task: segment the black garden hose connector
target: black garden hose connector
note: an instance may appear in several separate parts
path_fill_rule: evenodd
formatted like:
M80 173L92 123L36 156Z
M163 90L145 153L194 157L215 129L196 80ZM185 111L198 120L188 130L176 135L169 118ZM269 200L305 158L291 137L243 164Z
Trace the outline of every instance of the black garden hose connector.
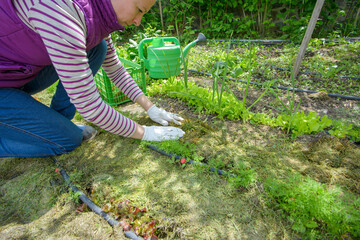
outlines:
M149 144L147 147L157 152L169 157L176 159L181 159L185 158L187 160L186 163L188 164L192 164L195 166L201 166L207 168L211 171L220 175L234 177L236 177L236 175L234 175L223 170L212 167L200 162L195 162L194 160L171 153L166 152L153 145Z
M71 183L69 176L66 172L59 164L56 158L54 157L53 156L53 160L55 164L59 169L60 167L60 173L69 187L71 188L74 193L80 193L79 198L82 202L86 204L93 212L101 216L102 217L113 227L121 226L119 222L112 218L111 217L110 215L105 212L98 206L94 203L81 191L75 186ZM132 231L124 231L124 234L127 238L137 240L142 240L144 239L138 236Z

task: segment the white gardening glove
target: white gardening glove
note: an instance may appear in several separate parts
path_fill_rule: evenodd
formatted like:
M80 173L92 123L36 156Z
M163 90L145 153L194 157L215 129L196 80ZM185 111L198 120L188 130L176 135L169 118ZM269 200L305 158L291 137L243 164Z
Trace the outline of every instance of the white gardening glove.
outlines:
M173 122L176 124L181 125L181 123L179 121L185 120L176 114L170 113L153 105L153 106L148 109L147 112L148 115L153 121L158 123L164 126L168 126L168 122Z
M150 126L144 126L145 131L142 140L147 141L160 141L171 140L175 140L181 137L185 134L185 132L179 128L174 127Z

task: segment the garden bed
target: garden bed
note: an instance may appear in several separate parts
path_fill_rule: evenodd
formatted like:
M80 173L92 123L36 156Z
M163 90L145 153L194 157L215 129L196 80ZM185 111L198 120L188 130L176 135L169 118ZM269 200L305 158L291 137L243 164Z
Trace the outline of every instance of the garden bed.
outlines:
M135 212L146 213L147 220L156 221L156 235L162 239L298 239L305 238L324 239L335 238L354 239L358 237L360 206L360 150L358 146L346 138L339 138L322 131L312 134L305 134L292 138L291 133L282 128L240 119L219 118L217 114L208 112L177 98L151 90L154 86L150 84L149 97L153 102L169 111L181 114L185 119L181 127L186 133L181 140L157 145L165 150L234 174L235 178L217 175L204 168L182 163L147 148L146 143L113 135L100 129L97 138L83 144L73 152L56 158L60 164L68 173L72 181L98 205L120 220L127 218L110 208L113 203L119 204L129 201ZM113 230L101 217L91 212L79 203L75 194L69 193L51 158L5 158L0 160L0 238L57 239L120 239L125 238L120 227ZM357 126L360 118L359 101L328 97L322 94L295 93L295 106L302 98L298 111L311 112ZM272 117L284 114L284 109L274 95L268 93L250 110L257 114L265 113ZM132 103L126 103L115 108L145 126L154 124L138 106ZM188 82L207 89L212 86L213 78L190 73ZM250 86L247 93L246 106L251 106L265 89L257 86ZM244 95L245 84L229 81L228 86L240 101ZM269 79L267 74L260 71L253 71L252 81L262 82ZM49 104L51 92L45 91L37 96L44 104ZM284 103L289 104L287 91L279 90L277 95ZM290 87L289 77L277 82ZM86 123L78 114L74 121L78 123ZM352 90L342 94L357 95ZM133 222L134 229L141 222ZM192 55L193 63L198 58ZM301 84L296 88L307 88ZM240 74L239 79L245 79ZM279 71L279 75L286 73Z
M301 111L308 112L312 111L317 112L320 116L327 115L332 119L342 120L346 120L354 124L360 123L360 116L359 101L338 97L329 97L326 92L319 91L321 92L315 93L297 92L295 99L296 106L301 98L301 103L299 109ZM263 97L263 99L251 109L255 112L273 112L276 116L284 111L284 110L273 94L268 94ZM195 82L199 85L205 87L211 86L213 80L208 77L201 76L195 73L191 75L190 80ZM252 88L252 89L247 96L249 106L260 96L263 91L261 88ZM282 101L288 104L288 90L280 90L279 95ZM236 91L235 89L234 94L240 99L242 99L243 95L241 91ZM242 87L246 87L244 83Z

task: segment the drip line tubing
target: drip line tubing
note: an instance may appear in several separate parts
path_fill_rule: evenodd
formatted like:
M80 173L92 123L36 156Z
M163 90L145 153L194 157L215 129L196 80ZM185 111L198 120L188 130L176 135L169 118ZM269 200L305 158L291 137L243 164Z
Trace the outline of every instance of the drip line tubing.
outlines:
M245 44L250 42L251 44L266 45L276 45L293 44L298 45L301 43L299 42L293 42L289 40L271 39L255 39L251 40L247 39L230 39L232 40L224 39L212 39L213 41L220 42L228 42L230 41L232 43L241 43ZM324 39L324 42L327 43L340 43L344 41L349 43L353 43L359 41L360 41L360 37L357 37L353 38L336 39L330 40L332 39Z
M196 162L193 160L186 158L185 159L188 161L185 163L201 166L207 168L211 171L220 175L234 177L236 177L236 175L234 175L225 171L211 167L205 164L200 162ZM153 145L149 144L147 147L159 153L172 158L179 159L184 158L182 157L178 155L166 152ZM360 147L356 145L360 143L360 142L353 142L353 143L356 147ZM325 131L325 133L329 134L328 131Z
M360 80L360 77L343 76L338 76L341 78L348 79ZM299 71L299 73L303 74L318 75L322 75L319 73L313 72ZM290 71L290 69L289 68L277 67L272 67L275 69L286 71Z
M113 227L120 225L120 223L114 219L112 218L98 206L94 203L81 191L75 186L71 183L69 176L66 172L59 164L56 158L54 157L53 156L53 160L55 164L59 169L60 167L60 173L69 187L71 188L74 193L80 193L79 198L82 202L86 204L93 212L101 216L102 217ZM144 239L138 236L132 231L124 231L124 234L127 238L135 240L142 240Z
M290 44L293 42L286 40L282 40L272 39L274 40L262 39L253 40L243 39L233 39L229 40L223 39L214 39L214 41L219 42L228 42L230 41L232 43L241 43L246 44L250 42L251 44L266 45L277 45Z
M294 90L296 92L317 93L319 92L315 91L309 90L295 88L293 89L293 88L278 86L277 87L271 86L271 88L278 89L286 90L290 90L290 91ZM328 96L333 97L337 97L346 99L351 100L360 100L360 97L344 95L339 94L327 93ZM211 74L198 71L190 69L187 70L189 71L208 76L212 76ZM230 78L226 78L233 81L247 83L247 81L238 79ZM251 82L251 81L248 83L259 86L263 86L263 84L255 82Z
M185 163L189 164L193 164L195 166L201 166L207 168L211 171L220 175L234 177L236 177L236 175L234 175L223 170L212 167L200 162L195 162L194 160L174 154L166 152L153 145L149 144L147 147L155 151L164 155L172 158L173 157L176 159L180 159L184 158L188 161Z

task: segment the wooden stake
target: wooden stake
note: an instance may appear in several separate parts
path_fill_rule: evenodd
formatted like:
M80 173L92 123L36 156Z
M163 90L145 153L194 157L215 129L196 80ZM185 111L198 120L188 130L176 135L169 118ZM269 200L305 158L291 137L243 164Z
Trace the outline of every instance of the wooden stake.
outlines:
M300 49L293 68L293 76L296 78L298 74L301 63L303 58L305 54L305 52L311 38L313 32L316 25L317 20L319 16L323 5L325 0L317 0L316 4L313 11L311 18L309 23L304 37L301 44Z
M162 10L161 0L157 1L159 2L159 7L161 22L162 29L164 32L164 24Z

